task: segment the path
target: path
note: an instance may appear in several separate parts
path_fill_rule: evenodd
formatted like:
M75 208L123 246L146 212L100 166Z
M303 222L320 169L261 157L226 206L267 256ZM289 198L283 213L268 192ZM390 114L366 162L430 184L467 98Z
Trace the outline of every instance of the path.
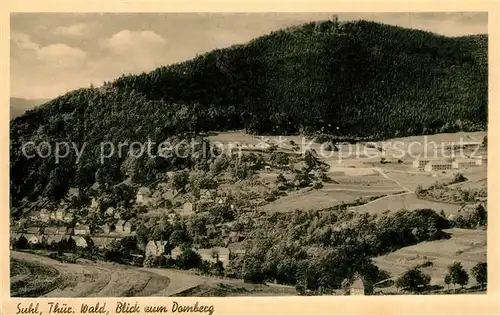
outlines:
M378 172L384 177L389 180L393 181L394 182L400 187L404 189L406 191L410 193L413 193L413 191L403 185L398 181L388 176L381 168L375 167L374 170Z
M176 270L160 268L140 268L142 270L162 276L166 277L170 279L170 283L167 287L152 296L171 296L180 293L184 291L198 286L204 283L205 279L197 275L190 274Z

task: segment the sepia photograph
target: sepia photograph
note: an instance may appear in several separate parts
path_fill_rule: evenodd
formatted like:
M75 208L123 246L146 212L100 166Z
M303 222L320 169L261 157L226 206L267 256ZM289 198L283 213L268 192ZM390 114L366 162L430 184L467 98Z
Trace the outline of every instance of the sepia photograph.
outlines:
M488 12L382 12L168 13L17 13L10 13L9 238L10 290L11 298L200 297L332 296L333 301L341 296L487 294L488 142ZM98 312L103 303L84 309L80 313ZM118 313L126 313L134 306L124 303ZM31 306L17 310L21 313L35 313ZM213 314L207 305L193 310ZM174 305L175 312L194 311Z

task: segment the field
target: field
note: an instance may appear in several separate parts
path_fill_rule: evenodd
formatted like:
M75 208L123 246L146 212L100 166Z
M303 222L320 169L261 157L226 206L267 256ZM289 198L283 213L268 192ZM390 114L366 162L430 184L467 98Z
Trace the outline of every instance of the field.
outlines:
M478 230L453 229L444 231L451 234L452 238L445 240L441 240L429 242L423 242L416 245L403 248L387 255L372 259L378 267L390 273L392 277L397 277L409 269L430 260L434 264L430 267L423 268L422 271L431 276L431 284L445 286L444 278L447 271L447 267L456 261L460 261L469 274L469 285L475 285L476 283L469 271L479 262L486 262L486 257L487 247L486 243L487 235L486 231Z
M11 277L11 296L73 297L108 297L131 296L150 296L159 292L169 285L170 280L166 277L131 267L121 266L111 263L82 261L78 264L64 263L43 256L11 251L11 264L15 273Z

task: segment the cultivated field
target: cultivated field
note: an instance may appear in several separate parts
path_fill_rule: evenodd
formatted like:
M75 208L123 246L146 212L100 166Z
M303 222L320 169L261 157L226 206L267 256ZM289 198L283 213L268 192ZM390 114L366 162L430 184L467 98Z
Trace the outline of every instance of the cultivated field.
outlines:
M440 285L445 287L444 278L447 272L447 267L456 261L460 261L469 274L469 285L475 285L476 283L469 271L479 262L485 262L487 249L487 231L478 230L450 229L452 230L444 230L452 235L451 239L428 242L423 242L413 246L406 247L386 255L372 259L378 267L390 273L392 277L397 277L409 269L428 261L432 262L433 265L422 269L422 271L431 276L431 284Z

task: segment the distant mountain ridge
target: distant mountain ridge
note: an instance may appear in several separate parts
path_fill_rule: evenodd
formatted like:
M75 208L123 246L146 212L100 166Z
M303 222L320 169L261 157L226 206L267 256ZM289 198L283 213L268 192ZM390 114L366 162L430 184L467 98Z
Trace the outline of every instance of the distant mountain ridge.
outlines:
M14 97L10 97L10 119L12 119L22 115L28 110L31 110L35 108L35 107L45 103L49 101L51 99L27 99Z
M69 185L89 186L95 181L119 182L127 177L120 168L124 158L109 159L104 166L97 163L99 143L103 141L162 141L171 136L214 130L245 129L249 132L284 134L321 132L336 136L366 137L375 139L427 133L485 129L487 124L488 88L487 35L447 37L426 32L364 21L338 23L334 21L319 21L278 31L255 39L246 44L212 51L185 62L159 68L149 73L123 76L98 88L80 89L61 96L11 121L11 191L15 201L24 197L51 196L58 199ZM74 155L58 164L52 159L27 159L19 151L22 143L33 139L51 141L70 141L87 145L86 154L77 166ZM175 169L175 165L154 161L160 170Z

